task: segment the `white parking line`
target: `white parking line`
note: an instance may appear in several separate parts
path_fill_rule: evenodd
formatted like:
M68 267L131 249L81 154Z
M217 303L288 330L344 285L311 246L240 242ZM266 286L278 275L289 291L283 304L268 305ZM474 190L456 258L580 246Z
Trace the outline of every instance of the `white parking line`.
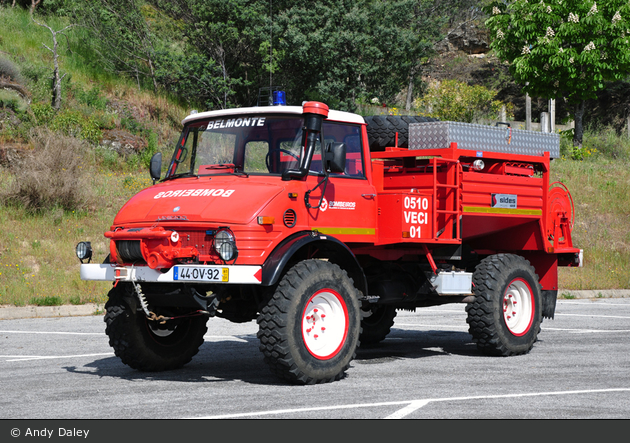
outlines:
M618 330L610 329L612 330L596 329L581 329L559 328L543 327L542 330L545 331L563 331L573 333L617 333L630 332L630 330Z
M596 300L589 302L582 302L571 300L558 300L558 304L575 305L585 305L605 307L608 306L624 306L629 307L630 303L613 303L599 299L600 300Z
M457 314L466 315L467 313L462 309L433 309L430 307L428 308L420 308L412 314L421 314L440 313L444 313Z
M582 314L571 314L557 313L554 315L559 316L569 316L578 317L609 318L626 319L630 319L630 316L622 316L602 315Z
M409 405L384 418L386 419L401 419L426 405L432 401L430 400L420 400L418 401L412 401Z
M224 336L210 335L205 335L204 337L204 341L212 342L213 341L235 341L248 343L249 341L241 336L236 336L228 335Z
M30 331L10 330L4 330L0 332L0 334L7 333L30 334L48 334L71 335L96 335L103 336L106 334L102 333L94 333L72 332L67 332L45 331Z
M399 326L411 327L434 328L446 328L451 329L455 328L462 329L468 329L468 325L450 325L428 324L418 324L400 323L396 323L395 322L394 327Z
M9 330L0 330L0 334L8 334L12 333L21 334L46 334L69 335L89 335L107 337L104 332L94 333L72 332L43 331L31 331ZM229 340L244 342L248 342L248 340L242 337L246 336L234 336L228 335L224 336L210 335L205 335L204 339L208 341Z
M619 333L630 332L630 330L622 329L624 330L604 329L592 329L558 328L548 327L544 325L542 327L542 331L564 331L574 333ZM429 324L419 324L399 323L395 323L394 327L421 328L440 328L448 330L467 330L470 328L466 325L451 325Z
M7 358L7 362L27 361L34 360L56 359L75 358L85 357L104 356L110 356L115 354L111 352L109 353L83 354L79 355L73 355L51 356L35 356L13 355L0 355L1 359Z
M214 416L193 417L189 419L225 419L236 418L257 417L273 415L280 415L319 411L328 411L344 409L351 409L406 405L406 406L384 418L395 419L400 419L425 406L430 403L495 399L551 396L590 394L617 392L630 392L630 388L610 388L610 389L565 391L530 393L477 396L428 399L420 399L403 401L341 405L306 408L286 409L222 415Z

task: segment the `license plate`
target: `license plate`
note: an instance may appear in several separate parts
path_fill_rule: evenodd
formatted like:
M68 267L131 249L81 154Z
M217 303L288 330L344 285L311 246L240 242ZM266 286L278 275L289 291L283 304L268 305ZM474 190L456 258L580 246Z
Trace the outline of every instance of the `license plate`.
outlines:
M179 281L191 281L214 282L229 282L229 268L223 267L197 266L174 266L173 279Z

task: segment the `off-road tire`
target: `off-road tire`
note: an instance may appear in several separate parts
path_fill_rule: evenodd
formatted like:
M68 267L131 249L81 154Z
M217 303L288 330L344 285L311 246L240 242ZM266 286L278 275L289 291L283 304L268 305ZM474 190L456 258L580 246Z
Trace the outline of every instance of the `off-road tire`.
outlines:
M370 151L383 151L387 147L392 147L396 146L396 135L398 132L398 139L397 146L403 148L408 148L408 125L411 123L419 123L439 121L435 118L416 116L400 116L378 115L374 115L365 117Z
M467 305L469 332L480 351L487 355L510 356L528 353L536 342L542 320L541 306L542 296L538 277L529 261L517 255L509 254L498 254L486 258L480 262L473 275L475 301Z
M127 285L120 283L109 292L109 299L105 306L106 313L104 319L106 326L106 333L109 337L109 343L123 363L135 369L142 371L155 372L176 369L188 363L197 352L203 341L203 337L207 330L207 317L203 316L190 317L168 321L175 322L173 331L155 331L156 322L148 320L143 311L135 308L131 292Z
M361 324L362 328L362 332L360 336L360 342L362 347L376 344L384 340L391 330L397 313L395 307L391 305L379 305L371 307L371 315L363 317Z
M294 265L283 277L271 299L261 311L258 317L260 349L264 356L264 360L275 375L296 384L315 384L335 381L344 377L359 344L361 314L359 302L359 292L345 271L335 264L319 260L305 260Z

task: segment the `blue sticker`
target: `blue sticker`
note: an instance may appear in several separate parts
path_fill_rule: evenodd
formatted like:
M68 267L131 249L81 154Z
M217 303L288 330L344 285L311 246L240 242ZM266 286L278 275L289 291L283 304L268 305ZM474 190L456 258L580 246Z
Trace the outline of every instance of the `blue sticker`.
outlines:
M174 269L173 278L174 280L178 280L178 270L179 270L177 266L176 266L172 269Z
M476 154L477 157L483 157L483 152L481 151L477 151Z

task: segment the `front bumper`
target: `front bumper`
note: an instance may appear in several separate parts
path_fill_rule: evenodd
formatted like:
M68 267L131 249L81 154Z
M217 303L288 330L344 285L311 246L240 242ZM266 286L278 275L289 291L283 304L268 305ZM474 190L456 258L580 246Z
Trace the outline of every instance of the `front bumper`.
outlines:
M100 281L125 281L171 283L202 283L225 284L262 284L262 267L249 265L227 265L223 266L191 265L177 265L164 272L144 266L120 266L116 264L81 264L80 271L81 280ZM209 280L210 271L218 271L219 280Z

